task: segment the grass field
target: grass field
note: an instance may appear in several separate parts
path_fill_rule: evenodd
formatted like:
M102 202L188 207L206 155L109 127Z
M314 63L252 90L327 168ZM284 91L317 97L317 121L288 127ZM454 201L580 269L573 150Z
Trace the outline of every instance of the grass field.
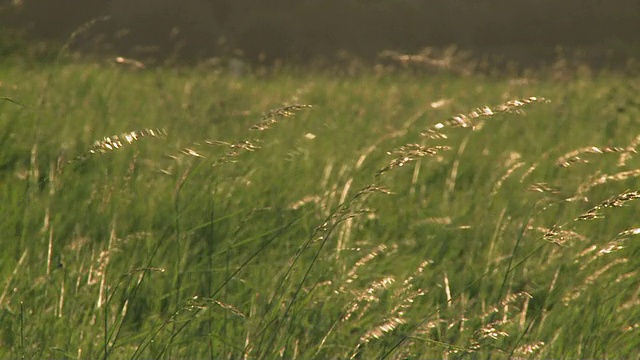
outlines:
M2 251L0 255L0 358L224 359L633 358L640 356L640 303L639 262L640 158L635 151L640 142L640 79L610 73L577 75L560 80L545 77L515 78L372 70L352 75L284 70L271 74L234 76L219 68L133 70L109 64L63 63L38 67L13 63L0 66L0 184Z

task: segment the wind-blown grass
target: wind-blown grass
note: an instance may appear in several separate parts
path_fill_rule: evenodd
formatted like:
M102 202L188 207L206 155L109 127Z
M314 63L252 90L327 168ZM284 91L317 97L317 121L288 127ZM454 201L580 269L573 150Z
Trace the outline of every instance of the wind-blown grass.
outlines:
M17 64L0 70L0 113L0 200L3 205L0 304L0 358L408 358L461 357L468 353L486 357L581 358L634 357L638 346L637 221L638 175L636 149L639 135L630 131L640 118L633 91L620 91L618 76L607 74L558 83L543 78L529 82L440 74L422 78L408 73L367 73L342 79L321 73L233 76L211 69L143 69L134 72L114 65L59 64L55 69L26 71ZM143 133L154 139L138 141Z

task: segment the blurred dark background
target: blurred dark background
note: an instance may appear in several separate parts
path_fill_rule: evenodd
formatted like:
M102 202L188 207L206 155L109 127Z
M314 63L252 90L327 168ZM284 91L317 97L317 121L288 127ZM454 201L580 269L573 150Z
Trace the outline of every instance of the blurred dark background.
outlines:
M442 48L452 45L477 57L534 66L554 61L560 49L580 57L588 64L614 66L640 54L640 0L332 0L13 0L0 0L0 54L9 54L37 44L46 48L46 44L66 44L71 50L90 55L115 55L147 60L192 62L232 54L243 57L251 62L269 64L275 61L329 63L345 56L370 61L386 49L403 53L416 53L427 47Z

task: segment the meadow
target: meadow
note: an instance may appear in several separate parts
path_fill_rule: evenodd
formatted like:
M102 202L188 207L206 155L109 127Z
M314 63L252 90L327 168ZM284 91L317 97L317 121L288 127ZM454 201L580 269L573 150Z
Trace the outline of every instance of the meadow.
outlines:
M0 235L0 358L223 359L632 358L640 356L639 209L640 78L608 72L580 72L565 76L500 76L377 68L351 73L289 69L234 74L222 66L135 69L109 62L62 61L49 65L8 62L0 66Z

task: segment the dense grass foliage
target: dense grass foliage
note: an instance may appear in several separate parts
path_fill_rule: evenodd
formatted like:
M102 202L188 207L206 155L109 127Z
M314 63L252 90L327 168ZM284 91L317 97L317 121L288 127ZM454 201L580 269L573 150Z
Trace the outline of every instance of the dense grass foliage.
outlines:
M13 64L0 67L0 185L2 251L0 257L0 358L241 358L328 359L497 357L502 358L630 358L638 355L640 320L638 273L640 172L636 147L640 142L640 81L611 74L578 76L560 81L543 78L511 79L439 74L375 71L352 76L284 71L274 74L233 76L220 69L153 69L138 71L105 65L64 64L38 69Z

